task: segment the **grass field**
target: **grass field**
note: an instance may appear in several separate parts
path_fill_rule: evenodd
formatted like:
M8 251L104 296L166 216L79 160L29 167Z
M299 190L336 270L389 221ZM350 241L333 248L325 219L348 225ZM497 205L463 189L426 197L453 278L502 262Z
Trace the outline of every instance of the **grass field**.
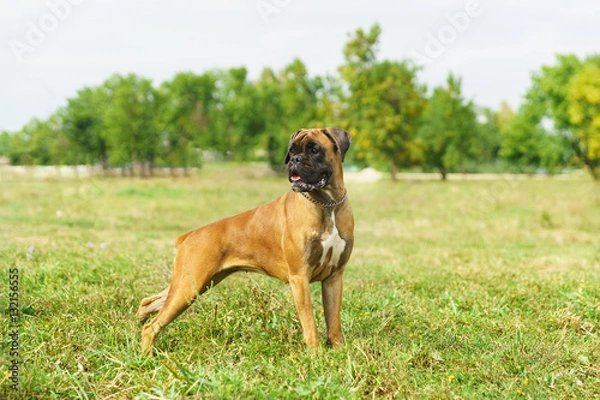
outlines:
M208 165L197 177L184 179L32 180L24 182L0 182L0 294L2 337L0 352L0 398L46 399L271 398L477 398L590 399L600 397L600 187L585 179L561 180L409 182L347 183L356 218L355 249L346 271L342 317L346 344L338 350L324 348L315 355L305 349L288 285L259 275L237 274L201 297L197 303L158 336L156 357L144 359L138 351L141 327L134 318L140 299L163 289L168 283L175 239L180 233L279 197L290 185L282 178L257 177L250 167ZM11 390L11 363L10 274L16 268L19 276L19 392ZM325 343L319 284L312 287L320 334Z

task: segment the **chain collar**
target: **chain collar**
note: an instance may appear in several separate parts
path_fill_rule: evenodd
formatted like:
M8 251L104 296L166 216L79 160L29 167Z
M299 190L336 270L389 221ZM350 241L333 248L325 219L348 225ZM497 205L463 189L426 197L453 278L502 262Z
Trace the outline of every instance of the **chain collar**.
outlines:
M340 200L327 203L317 201L308 195L304 192L300 192L306 199L315 204L322 207L327 208L334 208L341 204L346 200L347 196L347 191L344 195Z

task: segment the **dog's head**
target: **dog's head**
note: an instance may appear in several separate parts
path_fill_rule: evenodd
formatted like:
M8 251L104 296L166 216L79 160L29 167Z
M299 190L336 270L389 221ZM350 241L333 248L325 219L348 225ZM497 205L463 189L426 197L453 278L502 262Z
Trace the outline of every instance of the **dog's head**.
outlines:
M335 179L341 179L342 173L342 164L345 154L350 146L351 140L348 132L339 128L325 128L323 129L302 129L296 132L291 136L285 161L288 171L288 178L292 185L293 190L299 192L307 192L324 188Z

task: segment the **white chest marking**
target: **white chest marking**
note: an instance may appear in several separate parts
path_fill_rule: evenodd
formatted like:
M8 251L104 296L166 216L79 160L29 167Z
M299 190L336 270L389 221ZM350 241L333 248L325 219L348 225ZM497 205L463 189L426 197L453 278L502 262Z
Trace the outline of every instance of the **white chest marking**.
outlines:
M331 232L323 234L321 242L323 248L323 252L320 261L320 265L323 265L328 255L331 251L331 257L329 260L329 266L337 266L339 262L340 257L344 250L346 246L346 242L340 237L339 232L336 225L335 216L334 212L332 210L332 228Z

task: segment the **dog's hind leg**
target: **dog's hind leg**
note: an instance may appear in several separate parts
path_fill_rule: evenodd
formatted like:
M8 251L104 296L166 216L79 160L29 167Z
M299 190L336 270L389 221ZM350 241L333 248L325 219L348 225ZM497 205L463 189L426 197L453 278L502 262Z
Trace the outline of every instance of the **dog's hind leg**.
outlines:
M206 285L212 275L211 273L205 280L198 282L190 276L186 274L174 274L168 293L164 302L158 313L149 323L145 324L142 330L142 340L141 344L142 352L148 355L152 355L152 348L156 335L183 312L193 303L197 296L206 290ZM160 303L157 299L155 304Z
M152 348L156 335L190 306L195 301L196 297L217 284L236 269L231 269L218 272L218 263L201 264L215 257L207 257L202 260L193 260L203 266L196 266L189 268L184 265L191 264L192 260L183 256L176 258L172 281L163 300L162 293L144 300L140 309L147 307L138 313L138 318L160 306L159 312L149 323L145 324L142 330L142 339L141 344L142 352L148 355L152 355ZM143 304L147 299L149 304Z
M141 323L145 322L150 314L157 312L162 308L166 300L169 290L169 285L167 288L158 294L145 298L141 301L140 306L136 314L136 316Z

